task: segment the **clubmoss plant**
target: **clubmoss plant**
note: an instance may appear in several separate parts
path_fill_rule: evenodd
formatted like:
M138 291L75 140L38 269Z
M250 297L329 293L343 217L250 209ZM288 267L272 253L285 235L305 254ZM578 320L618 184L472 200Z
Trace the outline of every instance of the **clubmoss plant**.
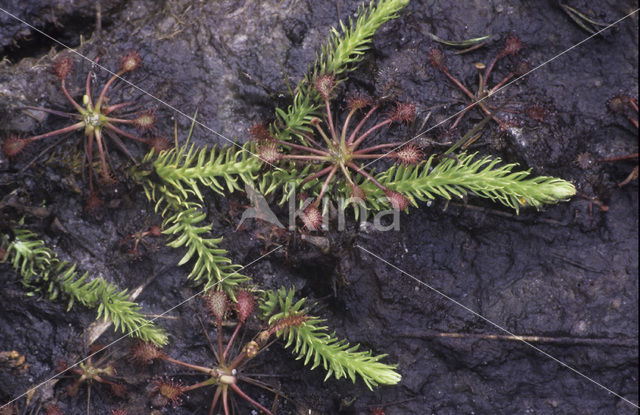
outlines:
M33 295L41 293L53 300L63 296L68 299L67 312L77 302L89 308L97 308L97 317L111 321L115 329L127 334L161 346L167 344L168 340L165 332L157 327L140 313L140 306L129 300L127 290L119 290L116 285L101 278L90 279L88 272L80 275L75 264L60 260L55 252L50 249L30 231L16 226L12 229L13 234L11 238L7 235L3 235L0 244L5 253L0 262L9 262L20 275L23 286Z
M401 381L401 375L395 371L396 365L391 365L380 362L386 355L372 355L371 351L359 351L359 345L352 346L345 340L340 340L332 333L327 333L327 326L322 326L323 320L309 315L305 307L305 298L294 302L294 290L282 288L275 291L266 291L263 295L260 302L260 310L261 318L267 321L268 326L267 333L286 340L285 348L292 348L292 352L298 355L297 359L304 359L304 365L311 365L312 370L321 365L327 372L325 380L333 376L337 379L347 377L355 384L357 376L361 378L369 389L380 385L394 385Z
M219 152L216 148L196 150L194 146L189 144L195 123L196 113L184 146L160 152L155 160L154 150L146 155L140 167L134 166L130 172L132 178L142 184L145 194L149 200L155 203L155 210L163 216L162 233L169 236L168 246L175 248L185 247L187 251L177 265L183 265L194 262L188 277L197 285L204 284L204 289L208 290L214 286L225 291L233 298L235 288L240 284L247 281L248 277L235 272L240 266L233 263L227 256L227 251L219 247L222 238L211 237L212 224L203 224L207 216L202 206L204 200L200 188L201 184L221 194L240 189L240 182L250 180L251 171L257 171L261 164L258 160L250 159L247 152L236 152L231 149ZM174 136L177 143L177 130ZM157 177L164 178L158 182Z
M301 132L311 133L311 121L315 117L322 104L321 96L313 87L316 80L325 75L332 76L337 84L346 78L346 73L356 68L356 64L362 59L365 52L370 46L373 35L383 24L397 17L400 11L409 4L409 0L379 0L376 4L373 0L359 9L358 17L355 23L350 19L347 26L340 21L340 30L333 28L329 39L305 77L297 85L292 101L292 105L285 110L276 108L277 121L271 127L273 133L281 140L288 140L292 135L300 137Z
M211 386L215 387L209 414L213 413L217 405L221 404L225 415L231 414L229 402L233 393L264 413L271 415L271 411L245 393L238 383L245 382L260 386L266 386L243 372L243 367L264 350L274 336L286 339L286 348L292 348L294 353L313 369L321 365L327 372L325 380L333 376L337 379L349 377L354 383L359 376L370 389L380 384L388 385L397 384L401 379L394 366L380 362L386 355L375 356L369 351L358 351L359 345L352 346L344 340L340 340L328 333L319 318L309 315L304 306L305 300L293 301L294 289L265 292L259 301L260 315L263 325L262 330L240 348L235 348L234 343L240 330L253 313L255 306L253 293L242 289L236 293L237 301L232 303L223 291L211 291L206 296L207 309L212 316L217 327L216 336L212 350L217 362L214 366L188 363L171 357L149 344L139 342L132 350L132 360L146 365L156 359L197 371L210 377L206 380L190 385L185 385L172 378L165 377L154 380L155 403L180 405L183 394L196 389ZM231 303L236 317L236 327L226 341L222 324L230 313Z

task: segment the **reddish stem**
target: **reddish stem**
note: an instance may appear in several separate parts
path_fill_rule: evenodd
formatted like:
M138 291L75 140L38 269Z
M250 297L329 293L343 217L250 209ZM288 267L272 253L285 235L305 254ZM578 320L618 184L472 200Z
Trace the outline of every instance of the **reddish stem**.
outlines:
M405 144L406 143L400 142L396 142L392 143L388 143L377 145L363 149L355 151L353 154L363 154L379 150L386 148L392 148L401 146Z
M115 104L107 107L102 110L102 115L107 115L113 112L123 108L127 106L129 106L133 104L133 102L124 102L126 103Z
M215 378L215 374L213 369L201 366L195 365L177 360L165 355L166 356L159 357L162 359L171 363L172 363L202 372L207 374Z
M335 131L331 110L330 103L328 99L325 99L326 112L327 114L328 122L332 139L333 143L338 145L337 141L337 137Z
M246 356L246 353L243 351L238 355L236 357L228 367L230 370L235 369L242 365Z
M147 144L149 144L148 140L145 139L141 137L138 137L124 131L110 123L113 119L109 119L109 122L105 124L105 128L107 128L113 131L118 134L130 139L141 142Z
M451 130L455 129L464 116L473 106L473 104L466 106L462 111L457 117L455 121L450 128L450 130Z
M91 167L92 163L93 155L93 137L87 137L87 140L85 140L85 149L88 163L89 167L89 177L90 193L93 194L93 180L92 182L93 175L93 171Z
M346 135L347 129L348 131L348 126L353 115L357 110L356 109L352 109L348 114L343 125L340 141L343 146L345 145Z
M132 120L126 119L117 118L109 117L109 122L123 124L134 124L136 120Z
M298 160L310 160L327 161L327 157L314 156L300 155L283 155L283 158L287 159Z
M332 169L324 183L322 188L316 200L316 206L317 208L317 204L322 198L327 189L330 182L336 172L338 167L333 165Z
M255 407L269 415L272 415L271 411L270 411L266 408L254 400L246 394L240 389L238 385L234 384L230 384L230 386L233 390L237 394Z
M96 111L99 111L101 105L108 89L114 81L122 75L125 71L119 71L119 72L112 76L107 82L103 88L98 99L96 103Z
M221 359L219 363L223 365L224 365L225 361L224 356L224 350L222 340L223 335L222 332L222 319L218 317L217 322L217 336L218 352Z
M95 138L98 148L100 155L102 170L102 174L105 181L109 179L108 170L106 163L105 151L102 140L102 135L100 129L95 129L94 133L92 134ZM89 139L91 140L93 137L90 136Z
M301 185L302 185L314 179L321 177L329 172L333 167L334 166L329 166L317 172L303 180L300 184Z
M66 112L58 111L51 109L40 107L29 106L25 106L21 108L24 109L28 109L45 112L64 117L80 119L82 115L75 113L70 113Z
M226 359L226 357L234 340L242 325L242 322L238 322L234 331L231 337L228 342L223 354L223 359Z
M349 173L344 164L340 163L340 166L343 172L349 183L353 186L355 186L355 184L351 178Z
M228 388L224 387L223 388L222 396L223 400L223 406L225 415L230 415L229 407L228 402Z
M351 158L354 159L373 159L387 157L391 157L390 153L378 154L373 154L367 153L369 154L353 154Z
M509 73L505 78L496 85L489 91L489 95L493 94L494 93L510 80L510 79L514 77L515 74L513 73Z
M217 387L213 398L212 401L209 413L209 415L213 415L213 412L217 404L220 397L221 391L222 391L222 387L218 386L220 387Z
M366 122L379 107L379 104L375 104L367 113L359 123L349 137L347 141L347 145L351 145L355 139L355 138L358 133L362 128Z
M393 121L392 117L387 119L375 125L368 130L364 133L352 144L351 149L355 150L364 139L372 133L385 125L389 124Z
M501 57L501 55L499 54L497 55L496 55L490 64L487 68L485 72L484 78L485 82L488 82L489 80L489 76L491 73L494 66Z
M470 98L474 100L476 98L474 94L470 91L447 70L449 69L445 66L443 66L440 68L443 73L455 84Z
M31 142L57 135L66 133L81 129L85 126L84 122L79 122L64 128L56 130L40 135L31 137L27 139L30 143Z
M368 173L365 170L351 162L347 164L349 167L365 177L374 183L377 187L386 192L388 189L376 180Z
M281 145L286 146L303 151L305 151L320 155L326 156L330 155L325 151L324 151L312 148L305 146L292 143L288 142L280 142Z
M181 388L181 392L186 392L210 385L213 383L212 378L205 380L195 384L185 387Z
M78 112L83 113L85 112L85 109L76 102L71 96L66 89L65 81L64 78L61 82L61 86L64 94L66 97L76 109Z
M89 108L93 108L93 104L91 95L90 80L92 71L88 71L86 79L85 91L85 95L87 96Z
M632 159L637 159L638 157L638 153L632 153L632 154L621 156L614 157L602 159L597 160L600 162L613 162Z

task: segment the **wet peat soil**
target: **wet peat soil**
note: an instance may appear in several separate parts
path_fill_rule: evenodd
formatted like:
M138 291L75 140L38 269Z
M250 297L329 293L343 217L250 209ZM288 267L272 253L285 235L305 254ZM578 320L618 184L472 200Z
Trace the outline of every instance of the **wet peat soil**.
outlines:
M400 385L369 391L360 383L332 379L324 382L321 369L308 370L277 342L249 368L291 399L280 398L278 413L327 413L366 414L379 405L388 414L576 414L636 414L636 408L522 342L486 337L505 333L368 253L366 249L514 334L552 338L531 344L633 402L638 402L638 180L617 188L637 163L576 163L588 154L594 160L637 152L638 132L626 119L607 110L606 101L620 91L637 98L638 18L636 14L507 88L498 98L521 127L503 134L492 123L474 149L503 157L539 174L558 176L574 182L581 193L609 207L606 212L582 196L538 212L525 209L519 215L474 197L447 204L439 200L401 215L400 231L380 232L358 230L353 221L345 232L328 232L329 253L297 240L245 270L264 288L295 285L337 334L396 361L403 378ZM136 49L143 57L143 67L127 79L174 107L191 115L198 107L201 122L228 138L244 140L251 125L271 118L276 106L288 105L283 71L295 82L302 76L337 19L354 15L359 2L272 1L208 2L135 0L102 2L101 30L97 32L94 2L73 2L3 0L2 7L112 69L127 50ZM430 47L443 48L452 73L475 86L474 62L489 62L510 32L518 35L526 47L519 55L534 67L589 36L552 1L511 3L500 1L464 2L464 8L431 1L413 2L398 19L385 25L374 38L374 46L343 88L380 95L390 93L417 104L420 118L431 112L427 128L459 110L462 96L426 59ZM4 196L17 189L22 205L47 209L3 208L0 221L23 218L63 257L126 288L155 277L138 299L150 315L161 313L196 293L176 264L183 253L158 245L133 262L118 247L122 237L160 220L138 187L123 176L100 220L84 212L86 189L79 160L80 139L71 136L23 172L26 163L53 142L41 143L15 161L0 158L0 193ZM6 402L55 373L59 361L73 362L89 352L83 336L96 314L79 306L65 314L65 304L26 296L10 266L0 265L0 351L15 350L26 357L27 368L0 361L0 402ZM35 119L16 109L24 104L68 108L49 67L62 48L0 12L0 127L3 133L35 134L63 126L58 116ZM179 408L150 409L150 379L167 373L190 384L202 379L161 364L140 371L126 360L129 339L113 344L107 357L129 385L127 399L115 399L101 384L92 387L91 414L104 414L121 407L132 413L207 414L212 391L192 392ZM266 244L255 236L255 223L236 232L239 215L231 207L247 202L241 193L226 199L210 194L207 200L208 215L235 263L246 264L259 257ZM192 300L159 321L170 334L170 355L206 365L213 358L196 315L203 315L201 301ZM86 414L86 388L73 398L64 393L70 379L45 384L27 401L23 396L16 404L22 413L37 413L35 408L56 402L65 414ZM120 84L116 94L157 108L158 130L170 137L175 118L181 132L188 128L189 120L133 89ZM610 23L638 7L636 1L576 2L570 5ZM487 46L463 55L434 42L429 33L451 41L492 34ZM200 128L194 137L199 145L226 144L220 137ZM80 86L89 65L78 58L70 85ZM252 396L270 407L275 395L256 388L247 388ZM465 132L482 117L473 110L456 132ZM504 75L518 60L509 58L500 63L495 73ZM440 127L427 133L430 141L447 141ZM129 162L115 150L113 162L124 172ZM105 344L118 337L109 329L98 341ZM238 413L250 413L242 402ZM141 157L143 148L131 149Z

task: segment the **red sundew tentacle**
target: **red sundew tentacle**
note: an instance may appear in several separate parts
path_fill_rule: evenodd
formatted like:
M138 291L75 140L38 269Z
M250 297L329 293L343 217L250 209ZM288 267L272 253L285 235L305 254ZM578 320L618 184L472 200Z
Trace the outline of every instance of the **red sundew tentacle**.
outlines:
M161 377L163 378L158 378L154 381L155 385L154 392L158 393L162 397L165 399L164 405L171 404L175 409L183 402L181 397L184 391L184 388L180 382L177 382L172 379L165 377Z
M518 53L522 48L522 43L517 35L510 35L506 40L503 48L496 56L492 61L485 73L485 81L488 81L488 77L497 61L504 57L508 55L514 55Z
M322 226L323 222L323 218L321 213L317 207L319 201L317 200L309 206L303 211L301 218L306 229L310 231L314 231L318 229Z
M421 161L423 157L422 151L414 145L410 143L410 144L405 145L395 151L391 153L391 157L395 159L405 165L414 165Z
M400 193L392 190L384 191L388 198L390 203L394 209L401 211L406 210L410 203L408 199Z
M238 394L241 397L252 405L257 408L261 411L269 415L272 415L272 412L247 395L235 384L231 384L230 386L234 392Z
M55 74L61 79L65 79L71 72L73 68L73 63L70 57L65 57L58 60L55 64L53 69Z
M18 156L27 146L29 142L23 138L16 136L9 136L4 139L2 146L2 150L6 157L11 158Z

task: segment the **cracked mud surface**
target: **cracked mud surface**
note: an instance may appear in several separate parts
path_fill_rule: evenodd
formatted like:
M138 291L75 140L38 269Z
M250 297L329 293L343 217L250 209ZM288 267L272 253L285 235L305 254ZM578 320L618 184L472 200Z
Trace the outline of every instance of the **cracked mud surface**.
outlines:
M540 211L524 210L518 215L475 197L449 203L439 200L402 214L400 231L380 233L358 230L353 221L347 232L329 232L330 253L299 241L245 270L264 288L295 285L337 334L398 362L403 379L400 385L369 391L359 382L327 380L320 369L308 370L277 342L253 364L252 373L274 375L264 378L291 399L280 399L278 413L324 413L367 414L372 407L383 406L386 414L523 413L550 414L632 414L635 408L521 342L481 337L503 332L358 248L365 248L514 334L549 338L532 344L633 402L638 402L638 180L617 188L638 161L576 165L579 154L589 153L595 160L637 152L639 134L627 120L607 110L606 101L620 91L637 98L638 14L510 86L496 98L522 126L512 133L502 133L492 122L473 150L502 157L538 174L559 176L575 183L580 193L608 205L606 213L582 197ZM4 1L1 6L112 69L127 50L139 50L144 66L126 78L179 111L198 114L198 120L230 140L246 141L247 130L258 121L271 119L275 107L289 105L283 70L294 84L303 75L336 21L354 15L359 2L206 2L141 0L103 2L101 33L96 32L94 2L38 2ZM533 67L588 37L553 1L511 5L503 1L465 2L465 7L453 8L440 2L412 2L399 18L384 25L374 38L373 47L343 88L378 94L394 90L400 99L415 102L422 119L431 111L428 128L461 109L463 96L444 76L429 65L427 55L432 46L444 50L450 71L472 87L476 81L474 62L489 62L510 32L518 35L526 46L520 54ZM47 207L49 214L38 217L16 208L3 210L0 222L26 217L28 225L65 259L78 262L84 269L130 288L155 275L139 299L146 313L158 314L196 293L177 264L183 254L159 244L139 261L130 261L117 245L126 234L161 221L138 187L122 178L101 221L92 218L83 211L87 187L77 162L81 139L73 135L22 173L20 169L52 142L42 143L14 162L0 156L0 196L18 189L23 205ZM0 351L15 350L26 356L26 371L0 365L0 403L54 374L59 360L72 361L87 354L82 335L96 314L79 306L65 314L65 304L26 296L10 267L0 265ZM8 132L29 135L65 126L59 117L32 118L17 108L27 104L69 109L49 68L62 49L0 12L0 113L0 138ZM91 413L104 414L115 408L128 408L130 413L150 414L148 383L153 376L168 373L193 384L194 378L163 364L146 371L132 370L126 358L129 339L112 346L110 359L130 385L127 400L118 400L97 385L92 392ZM229 215L231 202L247 203L241 193L225 199L210 193L206 201L209 218L234 262L245 265L259 257L265 244L255 237L256 225L236 232L239 213ZM213 359L196 315L203 315L201 301L191 301L159 322L170 334L169 354L203 364ZM157 108L158 130L170 137L175 118L182 138L191 122L165 105L121 84L114 94ZM29 408L56 401L65 414L86 414L86 389L73 399L64 393L69 380L41 387ZM638 7L637 1L575 2L571 6L594 13L599 21L612 22ZM486 46L462 56L432 40L428 33L456 40L492 34ZM195 392L178 409L166 408L158 413L207 414L211 393ZM224 139L202 128L193 137L198 145L226 144ZM79 88L90 65L77 58L70 84ZM268 407L274 401L272 393L249 387L250 394ZM482 119L477 111L471 111L457 131L462 134ZM532 120L525 111L535 104L545 108L544 121ZM131 163L114 149L114 163L123 173ZM517 60L505 59L495 70L502 76ZM431 140L444 140L441 127L427 133ZM99 342L106 343L118 337L109 329ZM138 158L145 149L127 145ZM96 69L99 80L108 77Z

